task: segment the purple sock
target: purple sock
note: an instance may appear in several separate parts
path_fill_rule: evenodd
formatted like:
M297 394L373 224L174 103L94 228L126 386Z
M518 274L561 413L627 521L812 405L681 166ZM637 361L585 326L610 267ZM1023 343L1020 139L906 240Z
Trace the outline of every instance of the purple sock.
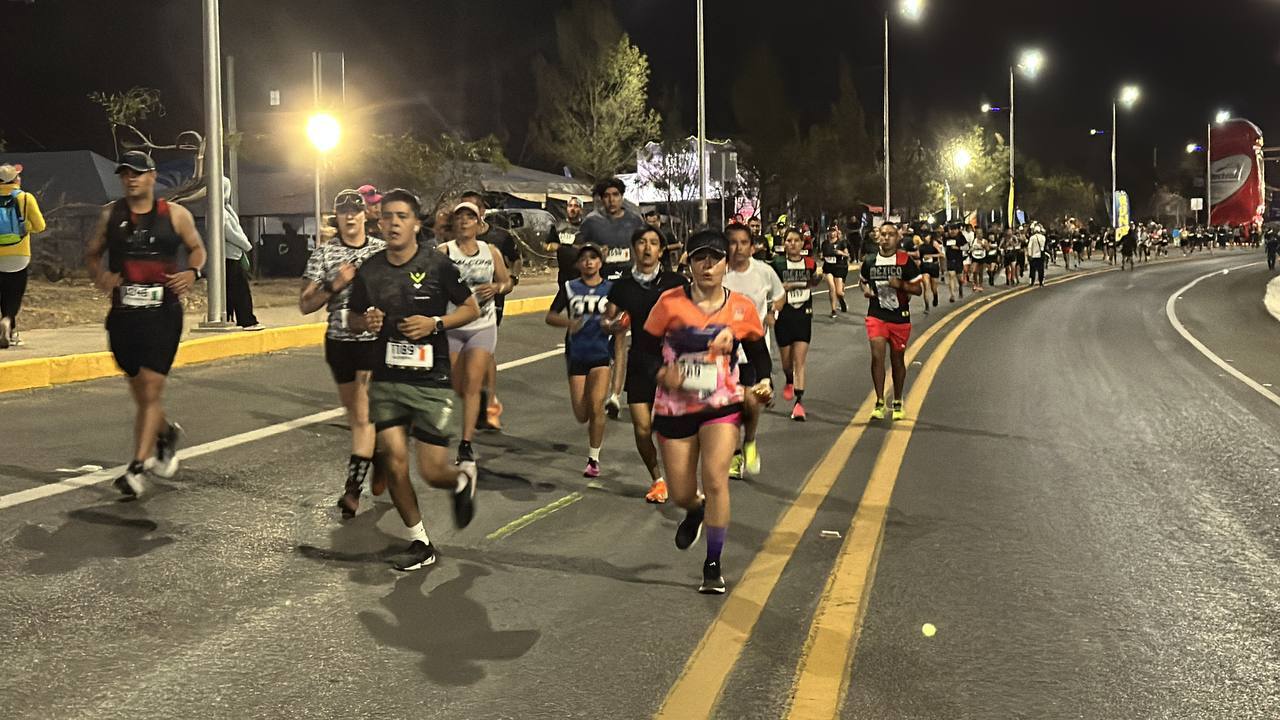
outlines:
M705 526L707 554L707 560L712 561L719 562L727 531L727 527L719 527Z

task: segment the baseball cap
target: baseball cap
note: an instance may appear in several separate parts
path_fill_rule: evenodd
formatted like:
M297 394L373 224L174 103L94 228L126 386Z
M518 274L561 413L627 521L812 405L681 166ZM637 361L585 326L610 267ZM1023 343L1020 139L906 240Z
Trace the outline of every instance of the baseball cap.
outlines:
M23 166L20 164L0 164L0 183L13 183L23 171Z
M691 258L701 252L710 252L719 257L727 257L727 242L723 234L710 230L704 230L691 236L686 245L687 255Z
M351 189L344 189L335 196L334 203L334 208L339 209L346 207L355 207L359 210L364 210L366 205L364 197L359 191Z
M583 242L575 245L576 253L576 257L579 258L586 252L593 252L602 258L604 258L605 254L599 245L591 242Z
M375 186L371 184L365 184L356 189L356 192L360 194L366 204L378 204L382 202L383 197Z
M120 158L115 173L120 174L126 170L132 170L139 173L151 172L156 170L156 166L154 161L146 152L134 150L126 152Z
M656 207L648 207L643 210L642 217L659 216L660 214Z
M478 206L474 203L468 201L464 201L459 203L453 208L453 212L456 213L461 210L469 210L479 219L483 218Z

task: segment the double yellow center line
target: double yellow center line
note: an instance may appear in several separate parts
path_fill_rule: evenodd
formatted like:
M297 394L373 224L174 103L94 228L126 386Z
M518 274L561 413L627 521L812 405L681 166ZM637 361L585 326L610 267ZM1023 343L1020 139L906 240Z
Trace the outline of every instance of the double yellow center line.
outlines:
M876 397L869 393L844 430L806 479L796 500L788 507L693 652L655 717L665 719L692 720L711 717L719 701L725 684L785 568L861 438ZM914 426L914 421L896 421L887 435L818 606L797 671L788 718L836 718L847 689L847 675L865 612L881 544L886 512ZM916 417L940 366L960 336L978 317L997 305L1033 289L1028 287L991 299L985 299L947 334L912 386L906 401L909 416ZM925 331L907 352L906 362L910 365L932 338L963 313L950 313ZM1058 284L1114 269L1110 268L1061 278L1046 284Z

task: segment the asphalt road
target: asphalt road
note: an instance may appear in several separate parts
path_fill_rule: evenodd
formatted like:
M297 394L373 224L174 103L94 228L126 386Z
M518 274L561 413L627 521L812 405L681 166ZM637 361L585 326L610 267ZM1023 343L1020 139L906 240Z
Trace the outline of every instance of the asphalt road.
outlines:
M708 629L728 625L746 635L740 656L724 678L716 718L771 718L786 715L793 683L809 658L806 639L847 534L881 447L896 431L850 418L870 388L860 313L831 321L818 314L804 426L775 409L762 426L763 476L733 485L734 515L725 556L728 599L697 595L701 548L680 554L671 542L679 512L643 503L647 481L624 422L610 423L598 488L581 477L586 433L572 421L560 358L534 361L501 373L507 432L481 436L480 514L466 531L453 530L446 497L419 486L428 530L442 557L435 567L403 576L391 571L381 553L397 541L399 519L388 503L370 503L355 520L340 524L330 505L342 482L347 443L341 420L320 422L198 456L142 502L121 503L104 483L0 509L0 718L195 717L646 718L658 711ZM1173 330L1164 312L1167 297L1197 276L1259 259L1241 252L1088 276L992 304L1004 288L917 318L917 338L943 317L951 319L919 357L937 370L905 448L851 667L842 716L886 718L1275 718L1280 707L1280 646L1271 634L1280 618L1278 408L1211 363ZM132 416L121 381L107 380L3 397L7 451L0 461L0 496L49 485L125 460ZM336 400L318 349L178 370L167 403L194 446L328 410ZM1203 281L1177 303L1187 331L1260 382L1271 382L1280 329L1260 308L1265 264ZM716 613L738 594L744 573L838 436L862 433L806 526L751 628ZM503 326L500 363L555 350L559 332L525 316ZM983 311L944 354L938 341L972 311Z

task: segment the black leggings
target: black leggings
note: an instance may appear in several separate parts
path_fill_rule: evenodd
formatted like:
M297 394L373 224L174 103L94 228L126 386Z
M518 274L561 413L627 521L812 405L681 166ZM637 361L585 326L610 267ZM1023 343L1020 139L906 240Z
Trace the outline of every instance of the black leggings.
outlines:
M10 318L13 330L17 328L16 318L20 309L27 286L29 268L15 272L0 272L0 317Z

